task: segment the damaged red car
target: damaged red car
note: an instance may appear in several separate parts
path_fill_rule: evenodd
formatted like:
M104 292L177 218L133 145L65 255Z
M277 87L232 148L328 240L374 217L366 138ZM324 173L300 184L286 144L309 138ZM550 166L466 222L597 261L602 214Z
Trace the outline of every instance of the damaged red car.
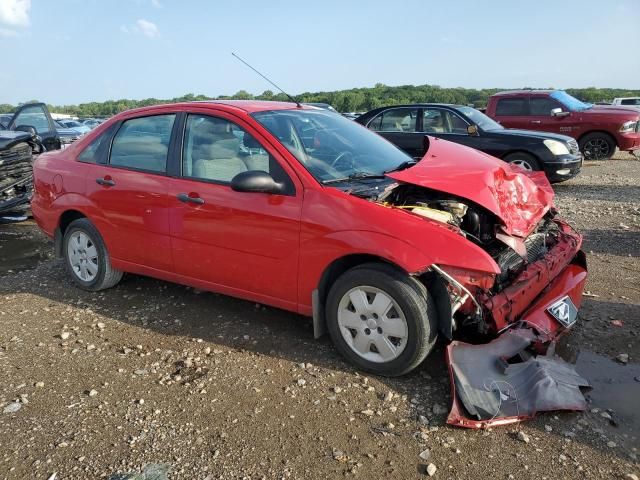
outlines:
M579 234L558 216L553 204L553 192L543 174L527 174L479 151L430 137L426 155L418 163L384 139L360 125L328 111L289 103L246 101L179 103L132 110L115 116L65 150L41 155L34 165L35 191L31 209L39 225L52 238L73 282L90 292L115 286L127 271L234 296L311 316L317 337L328 330L338 350L359 368L381 375L405 375L428 356L438 336L472 338L485 342L508 330L526 330L526 351L540 353L576 320L587 271Z

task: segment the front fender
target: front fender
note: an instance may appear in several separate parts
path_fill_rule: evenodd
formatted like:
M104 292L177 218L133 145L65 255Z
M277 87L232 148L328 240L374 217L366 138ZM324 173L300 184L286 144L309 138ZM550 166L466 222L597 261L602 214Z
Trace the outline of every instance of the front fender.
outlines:
M488 254L464 238L446 229L419 219L425 223L420 233L424 236L418 243L414 237L411 241L383 233L363 230L346 230L329 233L320 237L309 238L301 243L300 260L299 300L301 313L311 313L312 297L313 291L317 288L325 270L338 259L352 255L366 255L379 258L397 266L409 274L419 274L433 264L442 264L492 273L500 272L498 267Z

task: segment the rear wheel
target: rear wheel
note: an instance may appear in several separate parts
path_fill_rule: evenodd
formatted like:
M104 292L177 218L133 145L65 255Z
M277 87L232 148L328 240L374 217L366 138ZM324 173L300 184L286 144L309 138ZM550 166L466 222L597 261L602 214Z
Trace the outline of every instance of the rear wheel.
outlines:
M380 375L395 376L407 373L419 365L433 348L437 334L436 313L434 304L424 285L408 275L387 265L370 263L348 270L335 282L328 295L326 306L327 326L337 350L360 369Z
M511 164L519 167L527 171L537 171L541 170L540 164L536 158L530 154L523 152L515 152L506 156L503 160Z
M595 132L586 135L580 139L579 144L580 150L583 154L585 159L590 160L604 160L609 159L615 154L616 144L613 138L605 133Z
M65 266L75 284L81 288L90 291L97 291L109 288L117 284L124 273L111 267L110 259L103 240L95 226L85 217L72 222L66 229L63 240L63 253L65 261Z

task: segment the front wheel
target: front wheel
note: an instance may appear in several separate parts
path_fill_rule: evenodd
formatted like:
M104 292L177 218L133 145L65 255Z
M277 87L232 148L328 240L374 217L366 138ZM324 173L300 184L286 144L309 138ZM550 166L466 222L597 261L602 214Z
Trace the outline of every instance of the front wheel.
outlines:
M585 159L590 160L605 160L609 159L615 154L616 144L612 137L604 133L595 132L586 135L580 139L579 144L580 149L583 154Z
M527 171L537 171L542 170L536 158L530 154L523 152L516 152L506 156L503 160L511 164L519 167Z
M65 261L65 266L67 271L76 285L85 290L92 291L97 291L109 288L117 284L122 277L123 273L112 268L107 250L100 234L93 224L85 217L72 222L65 231L63 242L63 253Z
M326 304L327 327L338 351L360 369L379 375L396 376L405 374L417 367L426 357L432 349L437 335L437 318L434 303L424 285L412 277L384 264L366 264L347 271L334 284L329 293Z

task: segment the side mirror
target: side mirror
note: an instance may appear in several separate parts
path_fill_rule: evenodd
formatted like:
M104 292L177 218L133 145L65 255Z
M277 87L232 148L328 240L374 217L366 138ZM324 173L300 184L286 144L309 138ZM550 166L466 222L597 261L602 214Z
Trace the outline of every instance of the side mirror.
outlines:
M18 131L22 131L30 134L35 137L37 134L36 130L33 126L27 125L19 125L14 128L14 130Z
M275 181L267 172L256 170L251 171L241 172L232 178L230 185L233 191L244 192L279 194L284 191L284 185Z
M560 108L553 108L550 112L551 116L558 117L564 117L569 115L571 113L569 112L565 112Z
M467 133L472 136L478 136L478 129L477 125L469 125L467 128Z

